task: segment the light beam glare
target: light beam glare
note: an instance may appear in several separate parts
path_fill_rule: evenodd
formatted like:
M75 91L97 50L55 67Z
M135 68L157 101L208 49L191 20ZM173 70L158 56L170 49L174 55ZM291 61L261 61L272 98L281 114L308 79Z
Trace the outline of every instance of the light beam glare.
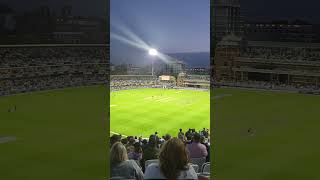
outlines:
M113 27L115 27L121 31L128 37L140 44L146 46L144 47L148 47L150 46L146 43L134 33L127 28L126 26L118 24L120 25L116 26Z
M134 47L148 51L149 49L149 47L147 46L142 45L144 44L140 44L138 43L133 41L121 36L111 32L110 35L111 33L111 38L118 40L128 45L130 45Z
M112 32L109 34L111 34L111 38L121 41L121 42L126 44L137 48L142 49L148 52L150 50L151 46L150 46L134 33L131 31L125 26L119 23L117 25L113 24L111 24L111 26L121 31L126 37L116 34ZM163 53L158 52L157 57L161 60L166 63L169 63L174 60L174 58Z
M160 58L158 59L160 59L166 63L170 63L172 61L169 59L173 59L173 58L167 55L162 53L158 53L158 56L156 56Z

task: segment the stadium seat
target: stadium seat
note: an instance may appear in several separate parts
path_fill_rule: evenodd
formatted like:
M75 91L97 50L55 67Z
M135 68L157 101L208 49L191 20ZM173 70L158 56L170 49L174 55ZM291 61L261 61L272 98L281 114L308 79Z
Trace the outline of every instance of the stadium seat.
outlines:
M146 170L148 166L152 163L157 163L160 161L157 159L151 159L153 160L149 160L145 161L145 168Z
M206 157L201 157L203 158L191 158L191 163L194 164L198 165L198 167L202 167L202 166L206 161Z
M199 171L199 166L196 164L189 164L192 166L196 173L200 172Z
M202 174L206 174L206 175L210 174L210 162L206 162L208 163L204 163L201 168L201 170Z

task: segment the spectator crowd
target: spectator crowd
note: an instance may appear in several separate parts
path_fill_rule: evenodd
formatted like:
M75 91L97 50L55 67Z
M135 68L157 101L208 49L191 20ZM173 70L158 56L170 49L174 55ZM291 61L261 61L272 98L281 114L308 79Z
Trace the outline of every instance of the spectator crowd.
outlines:
M184 133L182 129L180 129L175 137L167 134L159 138L157 131L146 139L141 137L133 136L124 137L118 134L113 134L110 139L110 143L111 147L110 152L110 178L113 179L180 179L210 179L210 134L208 129L203 128L203 130L196 132L195 129L190 129Z
M92 46L82 46L78 45L68 46L59 46L55 45L47 46L29 46L16 46L0 47L0 95L7 95L17 93L60 88L97 84L102 84L107 82L108 71L107 50L108 48L102 45Z
M213 87L218 87L222 86L229 87L251 88L258 89L275 90L284 91L288 91L304 93L320 94L320 88L313 85L296 84L276 83L264 81L255 81L249 80L247 81L215 81L212 83Z

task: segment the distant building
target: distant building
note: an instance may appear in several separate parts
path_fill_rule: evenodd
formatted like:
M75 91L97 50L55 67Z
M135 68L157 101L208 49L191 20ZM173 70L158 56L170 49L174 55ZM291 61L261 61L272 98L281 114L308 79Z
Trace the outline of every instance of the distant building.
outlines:
M69 14L69 10L65 10L62 12L67 11L62 16L56 17L55 28L53 34L54 39L60 43L103 43L106 41L107 35L106 26L106 22L98 18L81 17L77 16L73 16ZM63 41L67 41L68 42L63 42ZM61 36L56 36L59 35Z
M214 38L217 42L222 39L223 36L230 34L234 34L239 35L241 32L241 19L240 8L240 4L239 0L215 0L212 5L213 10L210 12L214 13L212 14L213 18L211 19L213 36Z
M81 41L83 34L82 32L54 32L51 34L55 42L63 43L68 44L80 44L81 42Z
M316 39L316 35L314 31L313 30L313 25L309 23L303 21L297 20L291 22L287 21L275 21L253 22L247 22L244 26L245 35L247 40L264 41L278 41L299 42L314 42Z
M129 64L127 70L127 74L130 75L147 75L152 73L148 70L151 69L147 66L140 66Z
M200 67L196 67L192 68L188 68L187 70L187 74L191 74L204 75L208 75L210 73L209 69Z
M165 68L164 73L168 75L176 76L180 73L186 72L186 66L184 62L182 62L184 61L174 60L170 62L165 65Z
M228 35L230 36L225 36L217 45L216 49L215 50L215 55L214 60L213 71L215 71L211 74L214 75L214 79L219 81L224 80L232 80L233 78L233 73L232 69L234 60L234 58L239 56L241 39L240 37L233 35Z
M0 29L1 37L0 35L1 44L43 44L102 44L107 43L109 34L108 33L108 23L106 19L96 17L76 16L72 14L72 7L68 2L61 10L59 14L47 6L41 6L32 10L19 14L20 13L15 13L10 9L0 6ZM11 32L10 36L6 35Z
M284 87L287 86L299 88L305 87L315 89L320 89L320 43L292 42L253 41L247 41L235 36L227 36L217 45L214 62L214 74L215 82L243 83L266 84L271 86L275 85Z
M185 73L179 73L179 74L177 78L177 85L180 86L185 87L202 88L208 89L210 86L210 76L208 75L189 75Z

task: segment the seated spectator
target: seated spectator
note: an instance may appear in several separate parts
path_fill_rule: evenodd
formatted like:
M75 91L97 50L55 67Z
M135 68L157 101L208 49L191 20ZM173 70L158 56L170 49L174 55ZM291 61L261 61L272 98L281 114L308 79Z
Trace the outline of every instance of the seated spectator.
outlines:
M120 142L121 141L121 137L122 136L118 135L115 134L111 136L110 141L110 146L111 148L113 144L117 142Z
M156 159L158 158L159 150L157 147L157 137L156 139L155 135L151 135L149 138L149 142L148 143L143 150L143 155L141 161L141 165L144 171L145 161L148 160Z
M142 171L135 161L131 160L128 160L128 157L127 152L125 147L122 143L118 142L116 142L112 147L110 153L110 164L111 168L110 173L110 177L122 179L130 179L143 180L143 173Z
M145 149L148 145L148 140L147 139L143 139L141 142L142 149Z
M188 139L192 139L192 131L189 127L189 129L185 134L186 138Z
M201 135L207 138L208 138L208 132L204 127L202 131L201 130Z
M128 143L128 139L126 138L122 139L121 138L121 143L126 146Z
M171 135L167 134L164 136L164 140L167 141L171 139L172 138Z
M167 134L164 136L163 137L163 141L161 141L161 143L160 147L162 147L164 143L165 142L171 139L172 138L171 135Z
M187 145L188 151L189 149L189 154L190 158L195 158L206 157L208 154L206 146L200 143L200 134L198 133L194 133L193 139L192 143Z
M178 138L183 141L185 140L185 136L184 133L181 128L179 129Z
M205 145L207 150L208 154L206 158L206 162L209 162L210 160L210 146L208 142L208 138L207 140L204 136L201 136L200 141L201 144Z
M128 142L129 143L125 145L126 148L128 153L135 151L134 150L134 145L136 141L135 140L133 136L129 136L128 138L127 136Z
M134 160L138 161L139 162L142 158L142 150L141 146L139 142L136 142L134 145L134 149L133 151L128 153L128 158Z
M184 144L180 139L176 138L171 138L173 139L168 140L161 149L159 156L159 163L153 163L148 166L145 173L145 179L167 179L171 180L180 179L198 179L197 175L195 171L192 166L189 165L189 160L186 148Z

